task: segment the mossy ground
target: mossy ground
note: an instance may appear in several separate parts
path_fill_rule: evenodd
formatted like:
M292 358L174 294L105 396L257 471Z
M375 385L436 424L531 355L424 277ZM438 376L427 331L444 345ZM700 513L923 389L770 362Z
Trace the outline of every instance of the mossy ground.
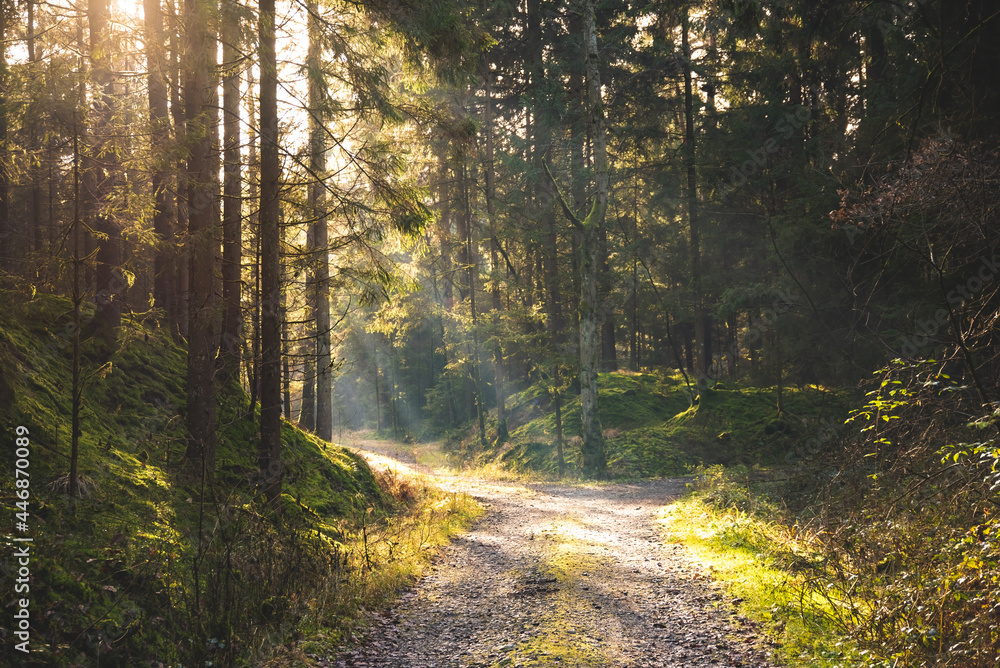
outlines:
M262 664L273 645L305 625L335 640L369 600L388 596L418 571L428 548L469 518L473 505L461 499L441 499L428 487L379 477L360 456L304 433L288 422L282 425L284 475L281 519L265 511L256 494L256 422L238 385L219 388L216 476L206 481L187 470L183 418L186 353L166 332L137 319L125 318L111 351L88 335L92 308L84 306L81 330L84 386L79 452L82 498L68 497L71 412L72 305L67 299L45 295L27 296L0 292L0 433L9 445L18 426L27 427L31 444L28 536L33 537L30 586L31 650L23 665L133 666L152 662L192 665ZM7 518L17 513L13 446L0 451L2 507ZM14 581L13 543L7 539L2 569L7 582ZM15 656L10 622L2 622L4 656Z
M635 478L680 475L701 464L781 465L801 459L847 416L847 393L813 386L782 388L782 412L778 411L777 388L719 387L710 391L694 402L681 374L616 372L599 374L599 413L606 441L609 475L614 478ZM474 436L467 436L454 450L453 456L468 463L550 476L557 472L557 460L555 411L550 396L539 386L532 386L509 398L509 441L480 449ZM574 476L579 466L580 397L565 397L562 412L566 471Z

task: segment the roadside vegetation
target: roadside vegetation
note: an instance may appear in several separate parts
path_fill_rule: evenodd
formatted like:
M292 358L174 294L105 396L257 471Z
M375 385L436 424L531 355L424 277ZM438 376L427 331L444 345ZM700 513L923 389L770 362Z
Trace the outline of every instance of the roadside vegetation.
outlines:
M950 365L931 360L890 363L862 386L863 395L817 387L784 388L779 412L776 388L718 387L693 404L679 375L617 373L600 375L601 418L608 446L609 475L618 478L691 475L691 496L664 508L663 522L668 540L681 540L741 602L741 612L771 631L778 654L791 665L854 666L935 666L988 667L1000 662L1000 552L995 514L1000 486L1000 449L996 442L1000 412L983 413L974 387L960 384L946 372ZM474 426L451 439L451 459L469 466L551 478L558 475L554 417L545 391L533 386L511 397L510 440L479 448ZM564 450L567 477L578 477L579 442L568 438ZM562 427L572 435L580 426L569 416ZM565 414L575 415L574 402L568 401Z
M996 442L999 413L980 415L974 389L956 384L939 361L895 362L878 372L867 387L866 401L851 413L843 432L820 443L807 461L794 468L778 468L764 474L741 466L700 468L692 484L693 495L663 511L667 535L684 542L743 602L745 613L769 625L791 666L808 659L809 665L893 667L906 666L993 667L1000 661L1000 605L1000 550L997 546L996 493L1000 486L1000 450Z

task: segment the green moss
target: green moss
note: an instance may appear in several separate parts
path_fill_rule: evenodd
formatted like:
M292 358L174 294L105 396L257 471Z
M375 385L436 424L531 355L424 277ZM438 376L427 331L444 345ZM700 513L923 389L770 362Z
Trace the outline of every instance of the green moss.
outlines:
M626 478L681 475L697 464L777 465L811 454L804 444L829 441L824 434L844 421L850 393L813 387L783 388L783 414L778 412L775 388L738 387L709 391L694 403L680 374L620 372L599 374L599 413L606 441L609 471L613 477ZM510 398L509 441L480 451L471 446L456 453L459 458L474 458L478 465L500 466L518 472L556 473L556 414L550 396L537 384ZM580 398L572 395L563 399L564 458L569 472L575 472L579 452ZM470 444L476 439L470 435L466 440Z
M269 518L256 498L256 415L247 414L247 398L235 384L218 389L217 476L205 484L186 470L184 423L186 351L165 332L125 318L111 355L85 336L81 342L83 390L79 463L84 498L66 496L70 453L72 305L66 298L36 294L31 300L0 291L0 434L9 439L20 424L30 429L30 533L35 539L32 548L32 665L137 665L151 662L225 665L250 651L231 638L283 627L282 614L296 615L293 598L278 600L277 591L297 592L314 585L336 565L337 539L371 508L381 517L392 507L366 463L356 455L283 424L284 493L281 519ZM13 476L0 476L0 505L8 518L17 511ZM14 469L14 448L0 449L0 465L8 472ZM13 654L9 633L0 652Z

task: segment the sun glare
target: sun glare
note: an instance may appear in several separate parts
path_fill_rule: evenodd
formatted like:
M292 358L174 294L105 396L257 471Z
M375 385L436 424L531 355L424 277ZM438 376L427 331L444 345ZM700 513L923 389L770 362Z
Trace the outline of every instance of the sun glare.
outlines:
M134 23L143 19L143 0L111 0L112 9L112 13L123 19L125 19L130 23Z

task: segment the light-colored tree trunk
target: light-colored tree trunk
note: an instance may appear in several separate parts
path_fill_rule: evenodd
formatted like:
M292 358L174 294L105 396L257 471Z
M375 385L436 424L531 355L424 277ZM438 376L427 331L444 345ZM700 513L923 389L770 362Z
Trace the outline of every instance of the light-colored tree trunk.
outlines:
M598 385L599 321L598 284L600 239L608 206L609 184L609 172L598 56L595 10L595 0L587 0L584 7L584 39L586 72L588 91L588 125L593 144L594 171L596 182L595 201L589 214L582 222L581 248L580 353L582 463L585 474L602 478L606 473L606 456L603 432L598 413Z
M502 443L508 440L507 416L505 396L505 373L502 348L502 340L499 327L502 304L500 287L499 248L495 204L496 195L495 176L495 156L491 75L487 68L484 77L486 154L485 159L485 197L491 240L491 270L493 275L491 283L492 311L492 320L494 331L494 353L497 426L497 442Z
M316 435L325 440L332 440L331 321L330 317L329 278L328 222L325 206L325 186L319 179L323 178L326 168L325 134L322 95L318 73L321 67L320 26L317 2L311 0L308 4L309 24L309 41L308 64L310 71L309 103L310 111L310 166L314 180L310 188L310 201L313 219L312 241L315 250L313 283L316 332L315 391L316 410L315 417Z

